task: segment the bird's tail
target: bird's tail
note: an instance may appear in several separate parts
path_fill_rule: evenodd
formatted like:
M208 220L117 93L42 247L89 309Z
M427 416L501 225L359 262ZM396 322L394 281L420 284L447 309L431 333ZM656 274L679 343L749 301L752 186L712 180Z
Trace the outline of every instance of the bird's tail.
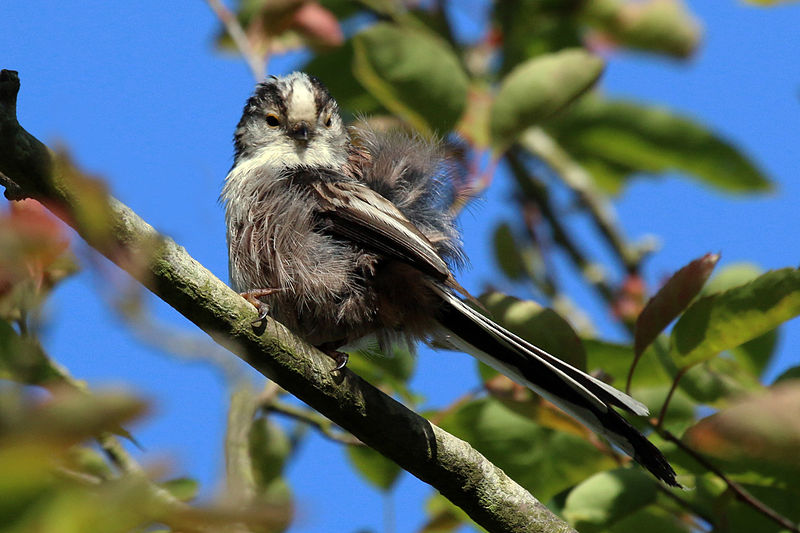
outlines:
M436 319L448 332L445 341L457 349L471 354L517 382L529 388L556 405L598 434L603 436L637 461L659 479L671 486L678 486L674 471L659 449L611 407L616 406L630 413L642 416L649 414L646 406L615 388L578 370L503 328L467 305L445 287L436 288L444 300Z

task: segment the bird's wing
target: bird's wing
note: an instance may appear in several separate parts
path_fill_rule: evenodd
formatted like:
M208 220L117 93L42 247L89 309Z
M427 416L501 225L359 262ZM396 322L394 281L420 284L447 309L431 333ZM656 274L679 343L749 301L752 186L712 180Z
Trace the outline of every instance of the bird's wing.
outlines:
M391 202L370 188L357 182L341 181L317 181L311 184L311 190L318 201L321 216L330 222L326 231L364 245L372 249L405 262L440 281L451 279L451 274L445 261L440 257L431 241Z

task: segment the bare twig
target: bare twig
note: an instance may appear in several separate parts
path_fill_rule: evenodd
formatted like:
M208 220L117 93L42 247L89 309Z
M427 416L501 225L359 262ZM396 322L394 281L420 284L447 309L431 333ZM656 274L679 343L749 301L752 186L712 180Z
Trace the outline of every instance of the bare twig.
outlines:
M234 14L227 8L221 0L207 0L207 2L224 26L226 30L245 59L256 81L260 81L264 77L267 66L268 56L260 57L253 48L244 30Z
M281 414L314 427L324 436L332 441L347 445L362 446L365 444L351 434L345 432L337 431L334 424L329 420L321 416L314 411L277 401L273 401L263 407L266 411Z
M678 371L675 376L674 379L662 406L659 416L657 420L656 425L658 428L662 427L670 402L674 394L681 379L685 374L688 368L683 368Z

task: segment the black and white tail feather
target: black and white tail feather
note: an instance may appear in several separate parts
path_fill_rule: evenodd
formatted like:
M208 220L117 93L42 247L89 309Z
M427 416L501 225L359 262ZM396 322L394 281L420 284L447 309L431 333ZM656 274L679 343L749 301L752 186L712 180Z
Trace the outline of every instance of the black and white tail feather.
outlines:
M633 414L645 417L649 412L645 405L611 386L571 366L502 327L472 308L447 289L440 287L438 291L443 300L437 319L444 329L436 340L472 355L520 384L529 388L557 406L612 443L645 467L657 478L671 486L679 486L674 471L658 448L614 410L613 405Z

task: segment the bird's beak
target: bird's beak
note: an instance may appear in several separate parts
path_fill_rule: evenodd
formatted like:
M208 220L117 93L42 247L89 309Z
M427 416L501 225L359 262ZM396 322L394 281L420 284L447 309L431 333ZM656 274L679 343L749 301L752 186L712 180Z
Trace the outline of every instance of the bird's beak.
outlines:
M311 136L312 132L309 124L305 121L301 121L294 124L290 126L290 135L294 140L300 141L307 142Z

